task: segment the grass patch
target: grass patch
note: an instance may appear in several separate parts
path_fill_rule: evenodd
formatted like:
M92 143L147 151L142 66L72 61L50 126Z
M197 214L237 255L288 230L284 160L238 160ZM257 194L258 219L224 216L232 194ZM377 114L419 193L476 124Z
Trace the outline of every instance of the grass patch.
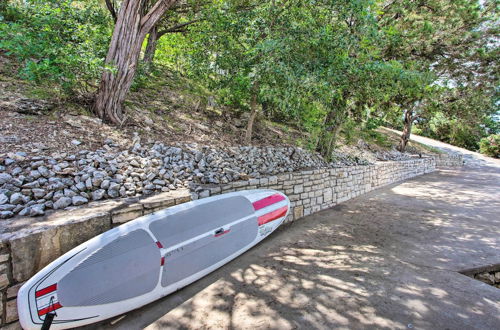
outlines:
M387 149L391 148L394 142L385 134L378 131L374 129L363 128L359 127L359 124L352 121L347 121L343 126L340 132L340 134L346 144L351 145L356 144L358 140L362 140L369 144L374 144L382 148Z
M360 130L360 138L364 140L366 142L375 144L383 148L390 148L392 147L392 143L389 138L385 135L379 132L378 131L365 129L366 130Z
M410 141L409 144L410 146L415 147L419 149L424 149L425 151L437 154L443 154L447 153L437 148L430 146L414 141Z

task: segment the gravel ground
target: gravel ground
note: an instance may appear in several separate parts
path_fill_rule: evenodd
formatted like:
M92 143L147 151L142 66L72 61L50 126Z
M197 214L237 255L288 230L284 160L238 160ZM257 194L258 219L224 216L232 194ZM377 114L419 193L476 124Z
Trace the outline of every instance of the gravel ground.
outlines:
M111 329L305 329L311 328L369 329L500 329L500 290L461 274L457 271L500 262L499 244L500 176L498 168L488 167L475 168L467 167L459 170L444 170L380 189L306 218L278 231L259 245L227 265L193 284L167 297L112 321L90 328Z

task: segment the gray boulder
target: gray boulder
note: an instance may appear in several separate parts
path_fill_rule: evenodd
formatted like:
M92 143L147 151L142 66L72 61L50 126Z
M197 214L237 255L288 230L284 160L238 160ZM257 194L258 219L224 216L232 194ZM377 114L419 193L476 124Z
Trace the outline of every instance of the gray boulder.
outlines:
M22 209L18 214L18 215L23 216L24 216L28 215L30 211L30 207L26 207Z
M84 191L86 188L86 187L85 183L81 182L79 182L76 184L76 188L80 191Z
M108 189L110 186L110 181L106 179L104 180L103 180L100 186L101 189Z
M95 200L93 201L99 200L103 198L105 193L105 190L101 189L99 189L95 191L91 192L92 200Z
M114 190L108 189L107 193L110 198L116 198L120 196L120 195L118 190Z
M1 205L0 206L0 211L10 211L16 208L16 206L11 204L3 204Z
M43 204L37 204L32 206L31 205L29 215L33 217L34 216L39 216L44 215L45 211L44 213L45 205Z
M0 205L8 203L9 199L5 194L0 194Z
M14 213L11 211L1 211L0 214L0 219L6 219L14 216Z
M0 173L0 185L7 183L12 179L12 176L10 174L6 173Z
M72 198L73 197L77 195L73 190L65 188L64 191L64 196Z
M35 198L39 199L45 196L46 195L46 191L43 189L38 188L34 188L33 190L32 188L32 192Z
M10 204L18 205L19 204L24 204L24 196L22 194L15 192L17 193L12 194L10 198Z
M111 182L109 186L108 191L118 191L120 188L120 184L119 184L112 182Z
M53 203L53 208L56 209L62 209L67 207L71 205L72 201L72 199L68 197L62 197L57 200L57 201Z
M39 168L38 166L38 171L43 177L47 178L51 176L50 173L50 171L44 166L40 166Z
M87 203L88 203L88 199L81 196L73 196L72 199L72 204L76 206L81 205Z

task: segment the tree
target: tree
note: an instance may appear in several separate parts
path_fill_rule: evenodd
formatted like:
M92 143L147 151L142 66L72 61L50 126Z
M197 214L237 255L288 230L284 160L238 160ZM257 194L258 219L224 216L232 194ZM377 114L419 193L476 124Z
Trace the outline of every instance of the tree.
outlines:
M209 87L218 90L222 102L250 111L243 140L246 145L251 143L255 122L258 117L262 103L268 101L278 94L282 95L289 91L290 81L296 81L293 68L295 53L290 45L293 38L290 27L294 11L299 1L291 0L252 2L238 3L225 2L218 6L213 6L203 17L203 21L191 30L192 54L191 58L192 70L196 76L209 81Z
M371 1L322 1L314 3L310 15L312 19L309 25L312 32L308 37L310 50L305 53L310 63L311 80L317 82L313 88L315 99L321 103L324 110L324 117L316 124L321 127L317 141L316 148L325 158L331 159L338 133L344 122L349 118L359 118L362 111L367 107L372 107L383 103L392 91L389 87L393 84L391 73L395 61L383 62L380 55L381 39L375 17L375 8Z
M452 87L440 87L440 91L433 96L429 105L432 115L418 121L417 126L421 134L458 146L472 150L477 150L479 147L479 141L490 134L497 132L499 125L495 119L499 112L496 102L495 90L487 88L482 89L474 86L456 86Z
M434 99L426 103L426 107L433 106L432 113L446 113L449 118L474 126L473 122L466 119L472 117L483 117L483 114L490 113L491 106L479 106L476 95L482 95L487 104L493 104L492 98L498 85L498 50L495 46L498 33L498 17L496 1L453 0L420 0L418 1L388 1L379 3L379 22L387 42L382 55L388 60L397 60L405 64L406 68L434 74L434 85L444 87L439 89L439 93L431 94ZM405 144L406 130L401 139L401 146ZM430 116L426 120L420 121L420 126L429 122ZM405 115L405 122L411 118ZM461 94L461 98L456 98L457 94Z
M168 9L178 1L176 0L159 0L153 3L147 0L123 0L117 15L116 22L108 52L105 61L105 69L102 75L100 84L95 97L93 109L98 116L104 120L116 124L122 124L124 121L124 114L123 103L132 83L136 72L142 45L146 36L152 28L161 18Z

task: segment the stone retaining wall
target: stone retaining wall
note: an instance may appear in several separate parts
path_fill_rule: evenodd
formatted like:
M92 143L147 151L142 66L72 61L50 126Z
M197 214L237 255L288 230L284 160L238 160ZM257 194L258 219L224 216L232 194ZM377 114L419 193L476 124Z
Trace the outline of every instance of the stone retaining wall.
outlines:
M221 186L204 186L204 190L192 195L194 199L240 190L266 188L282 191L288 196L291 202L291 212L286 222L290 222L300 218L330 207L380 187L427 173L435 171L435 160L431 158L395 162L380 162L373 165L344 167L329 169L320 169L282 174L266 178L241 181Z
M459 154L438 154L440 155L435 155L434 157L436 161L436 167L459 167L464 165L463 155Z
M28 279L50 262L66 252L87 240L113 227L154 211L191 200L232 191L248 189L267 188L279 190L288 195L291 201L291 213L285 222L291 222L383 186L434 171L436 167L436 160L432 158L420 158L412 160L395 162L379 162L374 165L327 168L286 173L268 177L234 182L222 185L205 185L190 193L187 189L168 192L141 199L116 200L92 203L84 208L75 208L64 211L58 211L42 218L20 218L0 221L0 325L12 327L18 326L17 320L16 297L19 287Z

